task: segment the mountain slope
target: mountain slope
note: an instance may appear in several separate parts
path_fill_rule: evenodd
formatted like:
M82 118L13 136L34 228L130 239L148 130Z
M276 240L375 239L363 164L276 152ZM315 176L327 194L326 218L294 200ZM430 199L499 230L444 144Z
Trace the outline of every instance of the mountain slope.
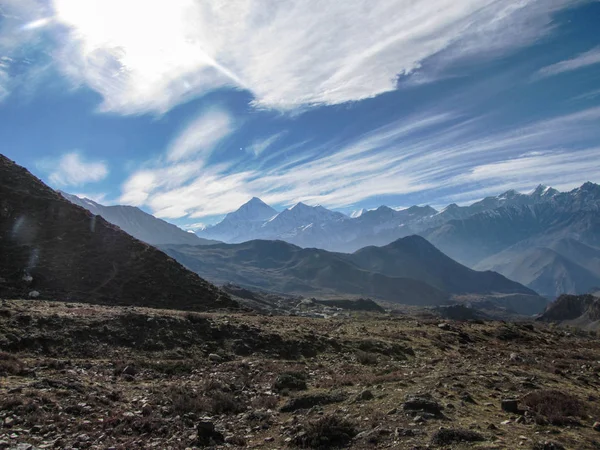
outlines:
M151 245L172 244L207 245L216 243L218 242L200 238L194 234L185 231L172 224L157 218L147 213L136 207L121 205L109 206L105 206L86 198L81 198L74 195L59 191L60 194L68 200L86 209L94 214L99 215L109 222L117 226L132 236Z
M519 293L531 295L536 295L533 291L495 272L477 272L455 261L443 253L422 237L414 235L396 241L383 247L366 247L356 252L350 256L351 260L364 269L381 273L390 276L404 277L422 280L441 290L455 294L472 293L486 294L491 293Z
M528 314L540 311L546 304L545 300L527 288L492 272L475 272L453 261L420 237L412 236L382 249L367 248L352 255L330 252L318 249L304 249L282 241L250 241L240 244L221 244L210 246L165 246L161 247L170 255L202 276L216 283L230 282L250 288L256 288L280 293L330 297L351 296L371 297L397 303L416 305L438 305L448 303L452 294L472 294L478 298L499 297L516 294L523 305L518 311ZM453 282L451 277L463 277L467 280Z
M26 296L33 291L38 291L40 298L168 308L205 310L224 307L234 307L237 305L214 286L197 276L157 249L134 238L102 218L68 201L20 166L0 154L0 296Z
M263 289L281 293L311 296L336 296L343 295L373 297L399 303L422 305L437 305L446 303L449 295L421 281L407 278L391 277L361 269L341 255L317 249L304 249L282 241L268 241L257 240L238 244L219 244L211 246L164 246L160 248L192 270L217 283L231 282L246 287Z

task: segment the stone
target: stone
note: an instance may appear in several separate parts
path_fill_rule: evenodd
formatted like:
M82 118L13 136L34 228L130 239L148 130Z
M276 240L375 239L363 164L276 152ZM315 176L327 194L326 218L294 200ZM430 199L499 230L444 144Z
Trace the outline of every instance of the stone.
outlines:
M137 371L133 365L129 365L125 367L122 372L123 375L128 375L135 376L137 373Z
M501 406L502 410L511 413L519 413L518 402L516 399L503 399L501 403Z
M33 290L28 293L29 298L35 298L39 297L40 293L39 291Z
M216 362L222 362L223 360L223 358L217 354L213 353L212 353L208 355L208 359L211 361Z
M197 443L202 446L216 445L224 443L224 438L223 434L216 430L213 422L204 420L197 423Z
M594 430L600 432L600 422L595 422L592 427Z
M414 397L409 397L403 405L403 409L406 411L413 411L424 412L438 416L442 416L442 406L436 401L428 397L422 396L416 396Z
M287 372L279 375L278 376L275 381L273 387L276 391L291 390L297 391L298 390L307 390L306 374L299 372Z
M388 415L393 415L397 413L397 408L393 408L386 413Z
M355 399L356 402L372 400L374 397L373 393L369 390L364 390L358 394Z

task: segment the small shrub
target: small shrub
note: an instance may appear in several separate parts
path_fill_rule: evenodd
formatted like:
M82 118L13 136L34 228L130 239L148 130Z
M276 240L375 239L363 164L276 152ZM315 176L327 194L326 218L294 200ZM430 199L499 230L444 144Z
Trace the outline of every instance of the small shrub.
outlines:
M376 365L378 362L378 358L376 354L360 350L356 352L356 356L357 360L360 364L367 365Z
M354 424L344 419L334 416L325 416L305 425L302 433L300 433L292 439L292 444L298 447L305 448L324 449L342 447L348 445L357 433L356 429Z
M210 394L210 402L211 406L210 410L212 414L236 414L241 412L245 410L244 405L232 394L220 391L215 391Z
M446 446L454 443L467 442L477 442L485 440L484 436L479 433L470 430L456 429L442 429L435 432L432 437L432 444L440 446Z
M307 389L306 374L301 372L284 372L277 377L274 383L273 387L275 390L280 392L286 390L290 390L294 391Z
M178 415L182 415L188 413L202 413L207 412L211 409L207 399L188 389L174 387L169 390L168 395L173 412Z
M0 352L0 376L17 375L21 375L25 370L25 364L12 354L4 352Z
M252 407L256 409L274 409L278 405L279 401L277 397L273 395L260 395L252 400Z
M213 390L203 393L199 393L184 387L174 387L169 390L168 397L172 407L173 414L182 415L188 413L194 413L198 414L203 413L218 414L236 414L245 410L245 404L236 398L233 394L219 390Z
M549 422L551 424L561 426L575 423L573 417L582 417L585 412L584 404L576 397L570 394L554 390L541 390L527 395L523 400L523 404L529 407L536 417L536 421L539 423Z

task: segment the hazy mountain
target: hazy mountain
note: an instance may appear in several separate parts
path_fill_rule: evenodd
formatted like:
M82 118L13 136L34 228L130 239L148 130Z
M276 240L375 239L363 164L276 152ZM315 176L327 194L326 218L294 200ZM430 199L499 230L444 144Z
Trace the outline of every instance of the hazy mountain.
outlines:
M5 298L29 296L55 300L150 306L154 307L203 310L237 306L228 296L157 249L134 238L102 218L67 200L24 169L0 154L0 296Z
M160 248L192 270L216 283L221 284L231 282L249 288L256 288L279 293L296 294L307 296L337 296L344 295L379 298L406 304L433 305L445 304L449 295L421 281L406 278L390 277L364 270L347 260L343 255L316 249L306 249L281 241L254 240L239 244L220 244L209 246L164 246Z
M221 244L210 246L162 246L166 252L202 276L217 283L231 282L245 287L262 289L287 294L298 294L308 296L352 296L371 297L392 302L416 305L438 305L448 303L452 294L469 293L484 296L491 294L523 294L523 312L532 313L540 311L546 302L529 289L496 273L473 271L453 261L422 238L412 235L382 248L367 248L353 254L336 253L313 248L306 249L281 241L266 241L258 240L237 244Z
M479 269L485 269L494 270L503 274L509 278L525 285L548 297L552 298L564 293L568 294L583 293L600 286L600 275L595 273L551 248L536 247L526 248L520 250L511 248L492 256L476 266Z
M153 216L136 207L120 205L110 206L105 206L86 198L81 198L74 195L59 191L61 195L71 202L84 208L96 215L100 215L106 220L136 238L152 245L171 244L207 245L217 243L218 242L200 238L193 233L187 232L174 225Z
M600 187L592 183L587 183L569 192L560 193L552 189L540 187L530 194L533 204L505 206L460 219L451 220L439 226L425 230L421 234L454 259L479 270L489 269L495 270L510 278L520 282L545 295L551 297L564 293L586 293L591 287L599 285L600 271Z

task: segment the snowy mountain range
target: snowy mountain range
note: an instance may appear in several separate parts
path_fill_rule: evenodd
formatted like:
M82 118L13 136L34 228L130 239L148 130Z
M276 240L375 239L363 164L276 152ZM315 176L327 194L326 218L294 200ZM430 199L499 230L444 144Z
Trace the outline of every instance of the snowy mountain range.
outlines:
M431 228L435 228L453 220L463 220L480 213L496 210L500 208L528 206L544 203L550 203L558 210L571 212L586 209L598 208L599 201L588 194L588 189L598 185L586 183L582 187L567 193L561 193L555 189L539 185L531 194L524 194L511 190L497 196L489 197L467 206L450 205L438 212L430 206L414 206L400 211L383 205L373 210L362 210L349 216L329 210L321 206L308 206L302 203L279 212L256 197L243 205L237 210L228 214L221 222L197 232L200 237L231 243L238 243L254 239L283 240L304 247L316 247L334 251L351 252L368 245L384 245L404 236L422 233Z

